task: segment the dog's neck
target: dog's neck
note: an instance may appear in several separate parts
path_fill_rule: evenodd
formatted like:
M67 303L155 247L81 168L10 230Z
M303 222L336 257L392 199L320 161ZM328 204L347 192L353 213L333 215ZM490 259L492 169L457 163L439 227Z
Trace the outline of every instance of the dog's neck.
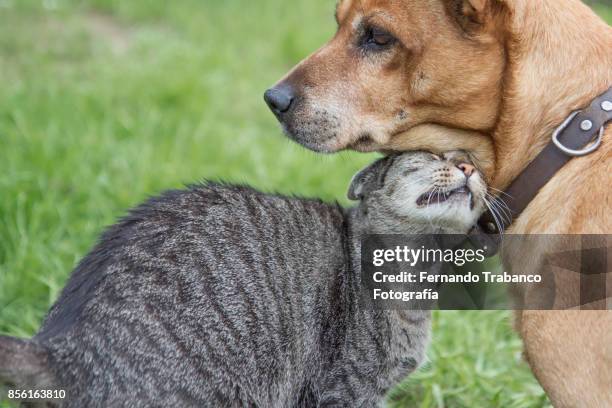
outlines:
M493 134L498 165L493 185L497 188L505 188L541 150L550 141L551 133L572 111L589 104L591 100L606 90L612 83L612 28L603 22L594 12L577 0L536 1L530 0L506 1L511 9L509 20L509 33L506 45L508 64L504 81L504 105L501 109L500 119ZM534 12L534 8L542 8L543 12Z

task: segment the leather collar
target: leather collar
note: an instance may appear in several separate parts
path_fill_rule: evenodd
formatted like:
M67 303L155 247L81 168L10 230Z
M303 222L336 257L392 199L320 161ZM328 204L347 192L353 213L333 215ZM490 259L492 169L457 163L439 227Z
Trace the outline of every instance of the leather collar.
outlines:
M523 211L538 193L563 166L573 158L590 154L598 148L602 140L606 125L612 120L612 87L595 99L587 108L572 113L553 134L551 142L542 151L522 172L499 198L504 202L507 207L505 217L495 216L489 211L484 214L479 221L472 240L477 245L487 245L489 254L497 253L497 245L501 239L501 235ZM491 234L486 237L482 234Z

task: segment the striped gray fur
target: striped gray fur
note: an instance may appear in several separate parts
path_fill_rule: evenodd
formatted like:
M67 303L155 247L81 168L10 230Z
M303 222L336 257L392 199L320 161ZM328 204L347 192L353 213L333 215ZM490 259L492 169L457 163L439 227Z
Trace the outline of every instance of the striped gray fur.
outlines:
M425 153L412 153L378 161L355 178L350 192L362 199L359 206L350 210L315 200L264 194L247 187L210 183L165 193L144 203L104 233L96 247L81 261L35 337L25 342L0 336L0 348L9 349L0 359L0 381L22 387L66 389L63 407L341 407L372 407L382 405L387 391L417 368L422 361L429 336L430 316L426 311L372 311L360 305L359 237L368 232L427 232L433 222L425 214L411 218L393 211L393 202L403 202L408 191L399 185L431 186L437 166L448 164ZM417 160L422 170L412 172L405 170ZM33 366L36 372L23 373Z

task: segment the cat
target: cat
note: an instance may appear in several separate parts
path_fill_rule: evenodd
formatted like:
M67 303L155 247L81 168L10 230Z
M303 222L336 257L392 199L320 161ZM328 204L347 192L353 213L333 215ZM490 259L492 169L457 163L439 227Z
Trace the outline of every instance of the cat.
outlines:
M371 310L360 305L360 236L373 233L467 233L483 211L486 185L480 173L471 166L460 151L442 157L426 152L413 152L381 158L353 177L348 197L360 203L349 210L317 200L265 194L244 186L209 183L164 193L138 207L104 233L95 247L79 264L37 333L30 341L0 336L0 380L12 388L65 390L66 399L44 402L50 406L75 407L147 407L151 406L246 407L370 407L382 405L388 391L422 363L430 330L430 311Z

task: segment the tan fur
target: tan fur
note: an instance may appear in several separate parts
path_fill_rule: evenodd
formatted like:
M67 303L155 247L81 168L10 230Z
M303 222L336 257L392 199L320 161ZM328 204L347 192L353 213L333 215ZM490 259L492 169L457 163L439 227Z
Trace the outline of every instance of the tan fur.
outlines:
M342 0L338 8L339 30L335 37L319 51L304 61L284 79L303 93L304 101L295 117L308 117L311 110L339 112L333 137L309 145L324 151L336 151L348 148L362 151L428 149L439 151L464 148L471 151L483 165L495 188L504 189L546 145L554 128L572 111L585 105L612 85L612 29L579 0ZM517 316L517 329L525 342L525 353L534 373L557 407L612 407L612 311L527 311ZM588 156L572 160L545 186L508 233L607 234L612 233L612 127L608 127L600 150ZM400 42L393 50L372 56L355 52L355 37L365 21L371 21L393 34ZM303 136L316 137L317 132Z
M415 126L408 134L400 134L393 138L385 145L383 150L388 151L405 151L423 149L438 154L453 150L464 150L471 153L478 168L485 174L489 175L493 174L495 166L493 142L491 138L482 134L465 130L453 129L449 129L444 126L429 124Z
M581 3L569 0L551 1L507 0L507 6L510 13L508 64L505 80L508 85L500 121L493 135L498 159L498 166L494 183L499 188L505 187L549 140L552 131L571 111L586 105L596 96L612 85L612 30ZM525 353L534 373L557 407L607 407L612 405L612 311L525 311L517 316L517 328L525 343ZM593 155L571 161L543 188L512 228L510 233L590 234L608 234L612 231L611 200L612 172L612 129L608 128L603 146Z

